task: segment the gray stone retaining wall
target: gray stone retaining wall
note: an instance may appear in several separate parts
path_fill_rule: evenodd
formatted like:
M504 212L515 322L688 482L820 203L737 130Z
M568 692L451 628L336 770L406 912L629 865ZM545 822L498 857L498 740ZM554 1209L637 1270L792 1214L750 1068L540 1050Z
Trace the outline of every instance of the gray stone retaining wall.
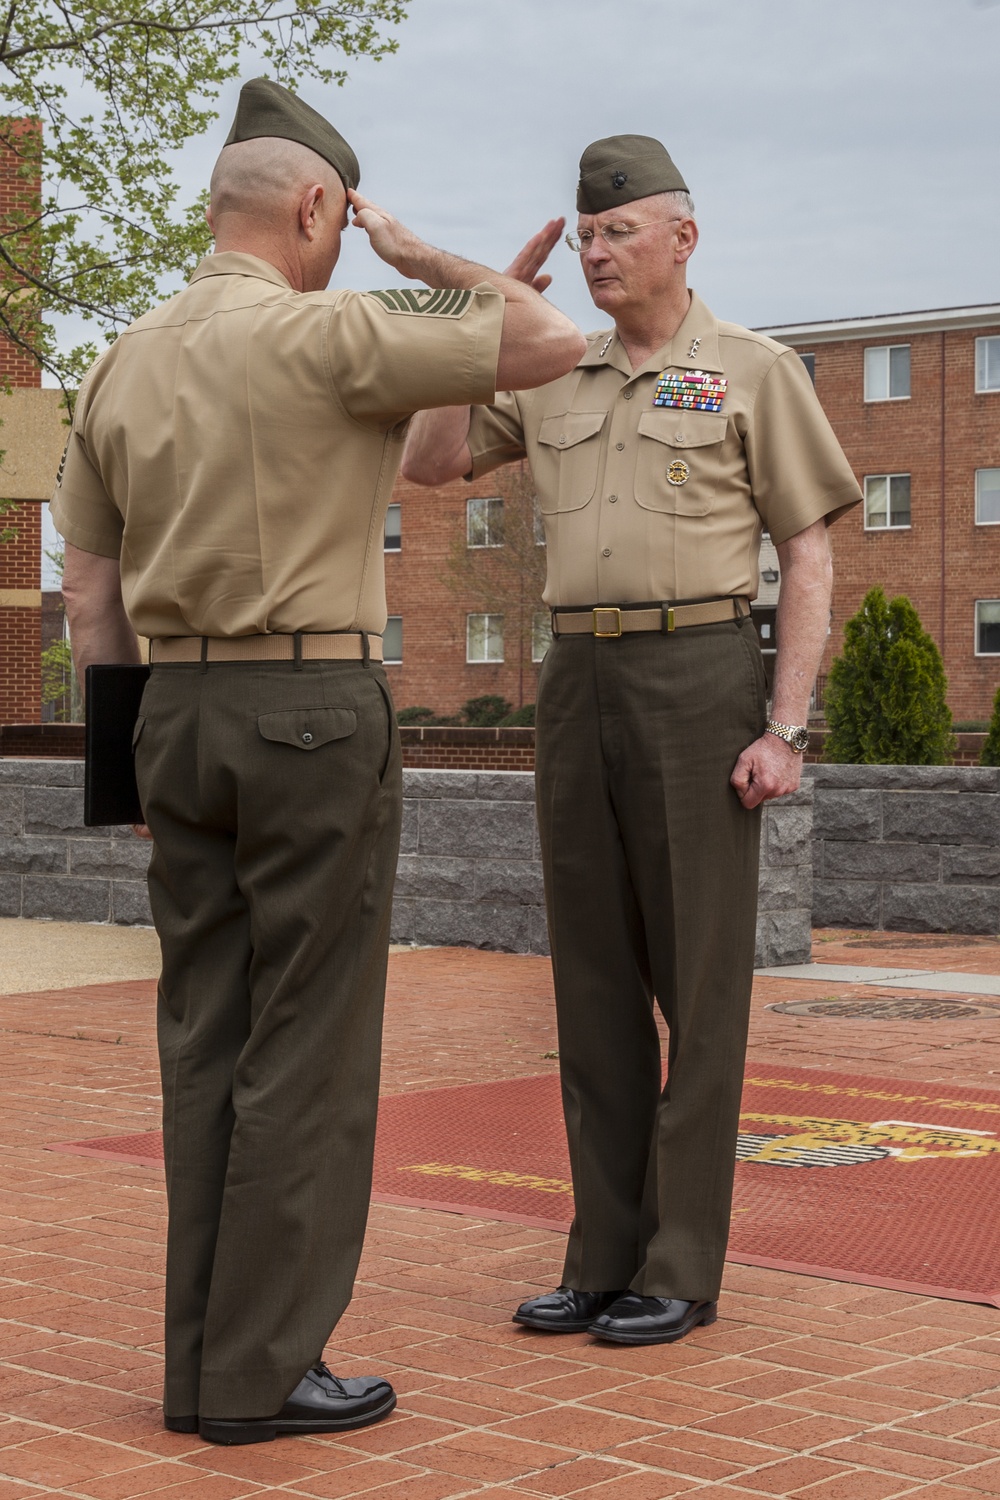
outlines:
M405 770L402 842L393 913L393 940L434 945L458 944L523 953L548 952L531 772ZM87 829L82 825L83 769L80 762L0 760L0 915L128 924L150 922L144 875L150 850L126 829ZM765 811L762 835L758 964L796 963L808 959L811 909L811 786Z
M814 787L814 878L813 917L815 925L988 934L1000 933L1000 768L817 765L804 768Z

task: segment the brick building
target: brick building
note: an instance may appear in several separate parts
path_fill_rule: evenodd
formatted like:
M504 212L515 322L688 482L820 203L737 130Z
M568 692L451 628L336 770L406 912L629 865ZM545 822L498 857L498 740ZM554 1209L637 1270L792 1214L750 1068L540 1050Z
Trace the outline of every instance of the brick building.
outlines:
M835 557L834 614L822 675L841 646L844 625L872 584L880 584L889 596L906 593L941 650L949 683L949 704L957 721L986 720L1000 679L1000 304L769 328L763 331L798 350L813 373L817 393L865 491L865 504L839 521L831 533Z
M763 329L800 352L814 376L817 393L866 492L865 504L840 520L832 532L836 566L833 621L820 679L842 644L844 624L873 584L910 597L944 657L951 709L957 721L986 720L1000 677L1000 304ZM449 562L462 538L476 548L500 539L503 471L468 486L461 481L429 491L399 481L387 541L387 596L394 620L389 639L401 662L388 668L398 706L426 705L446 714L479 693L500 693L513 703L533 701L537 662L545 647L543 628L518 651L517 632L488 609L474 587L458 590ZM761 589L754 612L765 653L773 654L775 606L780 583L775 552L765 539L761 559Z
M16 504L0 516L0 531L7 535L0 543L0 723L36 723L40 718L40 659L42 642L41 547L41 511L38 502L49 498L65 436L60 413L61 393L41 390L40 371L36 362L11 340L0 336L0 393L0 431L0 499ZM14 149L0 141L0 224L10 224L11 218L39 201L39 181L20 175L16 150L18 136L33 128L28 122L13 122Z

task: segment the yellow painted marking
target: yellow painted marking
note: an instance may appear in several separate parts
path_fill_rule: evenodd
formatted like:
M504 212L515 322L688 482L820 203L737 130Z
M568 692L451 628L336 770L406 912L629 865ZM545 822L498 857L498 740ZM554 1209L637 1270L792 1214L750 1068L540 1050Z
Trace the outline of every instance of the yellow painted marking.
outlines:
M520 1173L462 1165L431 1162L404 1167L400 1170L434 1176L456 1177L466 1181L481 1182L494 1186L531 1189L535 1191L553 1193L572 1193L572 1185L568 1181Z
M784 1089L790 1091L903 1103L923 1103L947 1109L984 1113L1000 1114L1000 1103L959 1100L953 1098L885 1091L867 1090L855 1087L811 1082L806 1083L777 1078L748 1077L744 1080L748 1085Z
M916 1160L928 1158L985 1157L1000 1154L1000 1140L985 1138L981 1132L957 1130L949 1127L923 1126L901 1122L888 1122L876 1125L848 1120L749 1112L741 1115L741 1121L790 1128L793 1133L781 1136L765 1144L752 1156L743 1160L762 1161L784 1158L804 1150L811 1151L830 1146L887 1147L898 1160Z

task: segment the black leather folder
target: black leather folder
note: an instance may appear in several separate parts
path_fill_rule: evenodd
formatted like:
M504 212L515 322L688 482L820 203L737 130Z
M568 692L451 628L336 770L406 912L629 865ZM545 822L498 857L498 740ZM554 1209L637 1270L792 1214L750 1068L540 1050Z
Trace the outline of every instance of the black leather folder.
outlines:
M85 798L84 821L86 826L118 825L144 822L134 771L133 740L142 694L149 675L147 665L110 664L89 666L86 670Z

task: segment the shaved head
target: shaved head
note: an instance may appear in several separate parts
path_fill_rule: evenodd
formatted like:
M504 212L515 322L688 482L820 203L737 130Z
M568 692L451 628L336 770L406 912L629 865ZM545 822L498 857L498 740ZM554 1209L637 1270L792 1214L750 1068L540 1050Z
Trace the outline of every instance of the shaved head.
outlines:
M224 147L218 159L211 178L210 205L213 220L217 223L227 215L234 214L278 225L296 212L303 194L314 185L322 186L332 208L346 205L346 192L339 174L323 157L299 143L276 137L259 137Z

